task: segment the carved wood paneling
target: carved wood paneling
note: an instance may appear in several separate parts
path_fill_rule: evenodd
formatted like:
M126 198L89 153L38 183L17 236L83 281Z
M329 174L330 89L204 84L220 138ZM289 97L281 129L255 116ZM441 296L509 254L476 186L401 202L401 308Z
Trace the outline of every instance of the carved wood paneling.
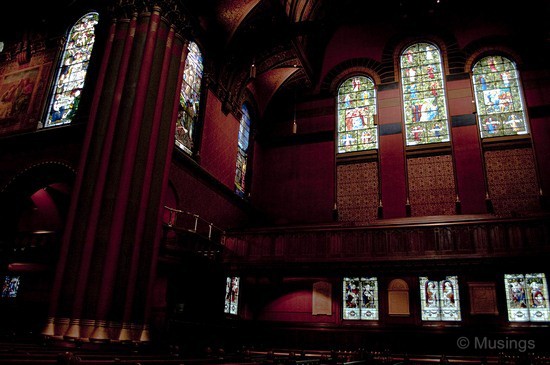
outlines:
M352 227L338 227L330 229L306 229L284 232L277 230L251 233L247 232L238 233L234 232L228 234L225 243L226 248L225 259L234 263L259 262L270 261L276 257L295 262L327 262L343 260L401 260L443 257L485 257L521 254L550 254L550 217L542 217L507 219L495 219L472 222L455 222L431 224Z

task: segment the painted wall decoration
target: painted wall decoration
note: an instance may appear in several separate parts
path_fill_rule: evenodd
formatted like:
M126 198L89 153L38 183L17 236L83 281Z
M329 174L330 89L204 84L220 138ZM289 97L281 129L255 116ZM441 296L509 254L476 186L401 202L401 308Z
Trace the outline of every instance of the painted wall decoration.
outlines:
M0 68L0 134L7 134L11 132L35 130L40 117L40 113L45 89L45 83L48 77L51 66L49 55L36 55L31 62L23 67L14 62L4 67Z

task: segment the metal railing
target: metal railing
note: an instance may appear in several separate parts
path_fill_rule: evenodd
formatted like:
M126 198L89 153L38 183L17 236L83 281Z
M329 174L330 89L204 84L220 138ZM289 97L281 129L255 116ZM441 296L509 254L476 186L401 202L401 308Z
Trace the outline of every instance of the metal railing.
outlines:
M225 231L223 230L212 223L207 221L196 214L173 208L164 205L164 209L168 212L168 216L164 218L164 223L169 227L178 230L183 230L194 233L215 243L224 244Z

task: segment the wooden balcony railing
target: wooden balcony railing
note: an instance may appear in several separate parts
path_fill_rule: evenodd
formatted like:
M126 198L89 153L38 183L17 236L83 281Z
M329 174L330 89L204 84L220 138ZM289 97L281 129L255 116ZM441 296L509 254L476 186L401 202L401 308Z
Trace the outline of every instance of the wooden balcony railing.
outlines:
M288 227L233 231L226 232L226 247L225 260L232 263L255 263L283 261L288 262L319 262L395 260L434 258L448 258L495 257L527 254L534 255L550 253L550 215L508 218L500 218L489 215L471 216L446 216L384 220L368 226L355 227L338 224L301 227Z

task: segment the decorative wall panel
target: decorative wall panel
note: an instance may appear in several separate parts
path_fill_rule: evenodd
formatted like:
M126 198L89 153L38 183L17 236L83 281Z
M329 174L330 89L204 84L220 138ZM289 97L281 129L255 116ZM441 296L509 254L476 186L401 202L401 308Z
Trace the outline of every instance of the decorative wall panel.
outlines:
M337 200L339 216L339 220L345 222L365 223L377 219L377 211L379 199L378 188L378 162L368 162L362 163L339 165L337 168Z
M499 215L508 215L516 212L538 210L539 208L538 196L539 190L537 180L533 154L531 149L527 148L519 148L515 149L503 150L485 152L485 161L489 193L492 201L495 213Z
M455 209L456 193L452 159L450 155L443 155L439 156L431 156L425 157L409 158L407 162L408 176L409 196L412 216L449 215L455 214Z

